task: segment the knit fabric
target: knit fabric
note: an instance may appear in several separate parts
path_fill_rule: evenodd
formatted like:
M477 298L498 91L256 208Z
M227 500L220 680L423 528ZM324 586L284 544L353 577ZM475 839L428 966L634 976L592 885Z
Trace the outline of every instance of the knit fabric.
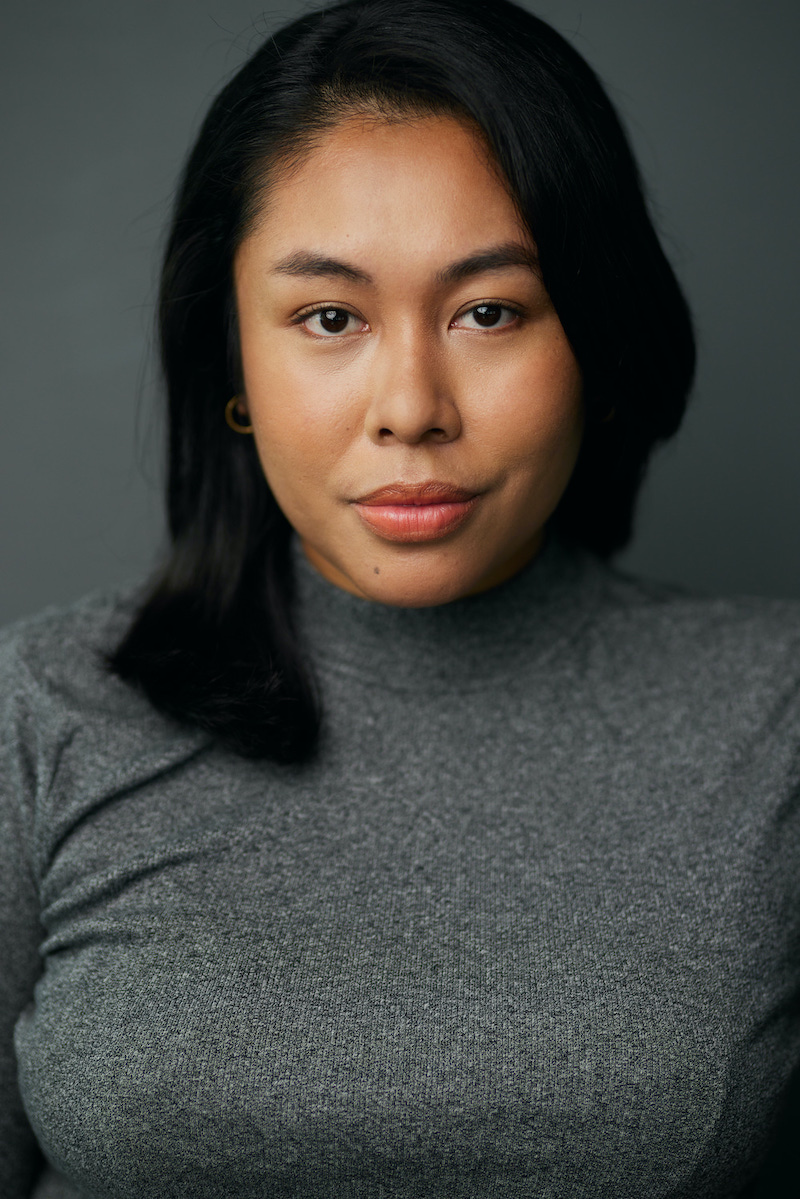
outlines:
M0 1194L6 1199L614 1199L713 1199L744 1194L766 1150L800 1046L800 606L786 601L707 599L629 579L552 540L532 564L497 589L433 609L398 609L358 599L325 582L295 548L300 624L326 712L319 758L305 766L246 761L156 713L143 697L101 669L97 652L116 644L132 614L138 588L98 594L10 626L0 640L1 737Z

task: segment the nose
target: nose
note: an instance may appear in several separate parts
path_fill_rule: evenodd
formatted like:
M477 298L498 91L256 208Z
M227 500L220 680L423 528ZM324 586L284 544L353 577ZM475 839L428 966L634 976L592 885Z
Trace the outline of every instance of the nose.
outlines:
M378 349L369 380L370 400L366 416L365 431L375 444L386 444L394 441L406 444L451 442L461 434L461 421L453 389L453 381L449 379L441 351L422 334L408 334L386 342Z

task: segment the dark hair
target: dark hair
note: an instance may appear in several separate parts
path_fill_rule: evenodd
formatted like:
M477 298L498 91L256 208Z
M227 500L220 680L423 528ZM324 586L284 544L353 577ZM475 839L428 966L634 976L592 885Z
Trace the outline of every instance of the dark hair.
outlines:
M267 39L213 102L185 167L165 252L159 306L161 356L169 401L168 518L171 545L125 638L108 660L112 671L142 688L157 708L209 732L241 755L300 762L315 750L320 715L313 684L293 627L289 527L266 482L252 440L227 431L223 418L224 403L241 388L231 270L234 253L249 228L272 173L312 145L314 138L355 109L372 109L390 118L423 113L454 113L480 127L536 244L542 277L582 371L588 423L575 471L551 521L567 538L606 558L630 539L635 501L653 445L675 433L682 418L694 371L694 343L689 311L648 216L637 168L619 120L593 70L550 26L506 0L353 0L302 17Z

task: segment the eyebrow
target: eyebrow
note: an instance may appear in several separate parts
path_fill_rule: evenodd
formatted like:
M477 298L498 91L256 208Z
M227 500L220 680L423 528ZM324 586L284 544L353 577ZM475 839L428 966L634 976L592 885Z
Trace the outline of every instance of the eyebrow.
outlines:
M535 250L516 243L506 243L482 250L450 264L437 273L436 280L438 284L450 284L459 282L476 275L512 267L523 267L538 274L538 258ZM278 261L272 268L273 273L303 278L335 277L362 284L370 285L374 283L372 276L359 268L340 260L314 252L298 251Z

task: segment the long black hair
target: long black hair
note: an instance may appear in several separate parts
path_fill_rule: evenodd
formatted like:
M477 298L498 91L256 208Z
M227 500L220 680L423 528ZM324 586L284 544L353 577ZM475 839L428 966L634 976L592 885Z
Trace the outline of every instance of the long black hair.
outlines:
M232 276L233 255L250 228L273 173L309 148L315 138L360 107L395 114L454 113L481 130L537 246L542 277L582 371L587 421L577 466L551 521L564 536L606 558L624 546L631 536L634 505L651 450L679 428L694 373L694 341L688 308L648 216L639 174L619 118L592 69L552 27L507 0L352 0L305 15L268 38L214 100L182 174L164 258L159 307L161 357L169 404L167 507L170 546L125 637L107 662L116 674L142 688L157 708L209 732L238 754L298 762L313 754L321 715L293 624L289 525L270 492L251 439L227 430L223 417L226 401L241 389Z

